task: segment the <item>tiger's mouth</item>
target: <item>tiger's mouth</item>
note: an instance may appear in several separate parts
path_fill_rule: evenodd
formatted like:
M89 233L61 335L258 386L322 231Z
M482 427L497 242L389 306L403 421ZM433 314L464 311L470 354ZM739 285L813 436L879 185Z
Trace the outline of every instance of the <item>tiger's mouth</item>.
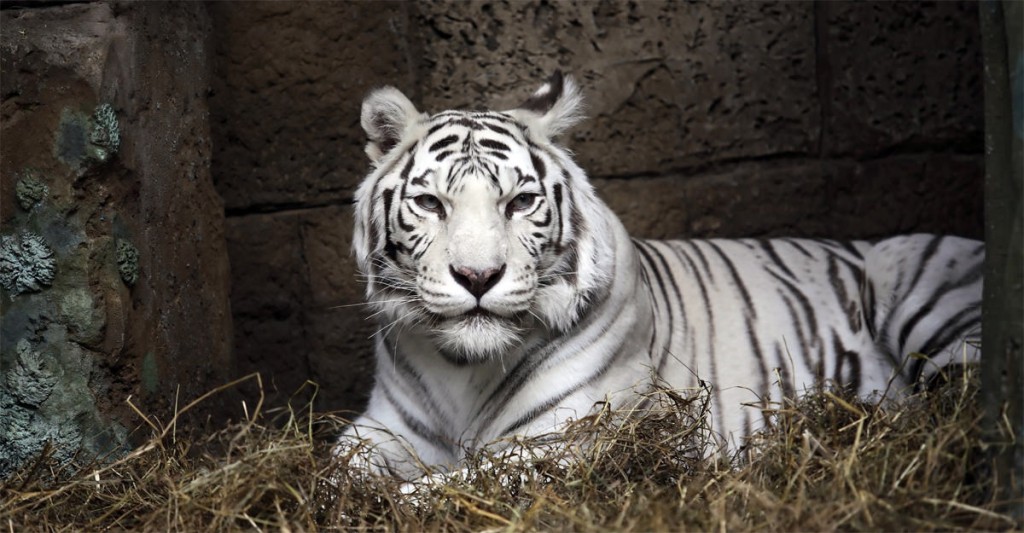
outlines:
M505 316L478 306L462 314L450 317L444 317L432 328L431 333L437 343L442 355L456 364L467 364L480 363L505 353L521 343L523 330L521 318L516 315Z
M482 317L486 318L488 317L501 318L505 318L490 311L478 305L475 308L462 314L461 317L469 318Z

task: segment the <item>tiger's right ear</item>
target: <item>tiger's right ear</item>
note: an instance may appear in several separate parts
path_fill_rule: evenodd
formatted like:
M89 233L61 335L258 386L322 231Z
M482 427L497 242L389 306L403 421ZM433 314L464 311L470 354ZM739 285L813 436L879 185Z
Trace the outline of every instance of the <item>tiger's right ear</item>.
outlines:
M423 116L415 107L407 97L396 88L388 86L373 91L363 101L361 113L361 125L369 138L365 150L371 161L375 164L385 155L400 143L410 127L418 123Z
M571 77L565 76L560 71L556 72L522 104L517 108L507 112L528 128L531 134L545 140L552 140L572 127L583 119L583 101L579 88Z

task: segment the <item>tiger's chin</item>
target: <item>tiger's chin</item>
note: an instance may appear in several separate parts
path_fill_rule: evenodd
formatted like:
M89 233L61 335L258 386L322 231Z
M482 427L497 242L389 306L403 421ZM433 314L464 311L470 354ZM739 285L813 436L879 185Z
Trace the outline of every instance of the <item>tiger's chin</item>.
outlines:
M522 332L512 319L490 315L473 314L448 319L434 328L432 333L443 356L450 361L459 365L482 363L498 357L522 343Z

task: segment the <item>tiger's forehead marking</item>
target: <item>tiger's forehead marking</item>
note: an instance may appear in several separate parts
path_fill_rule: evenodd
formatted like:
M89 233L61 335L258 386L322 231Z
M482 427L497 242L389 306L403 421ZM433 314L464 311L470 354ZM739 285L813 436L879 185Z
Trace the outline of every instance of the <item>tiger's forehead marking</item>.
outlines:
M452 193L460 192L471 178L486 180L500 194L504 194L506 188L500 179L505 167L517 170L524 163L528 163L528 142L520 124L505 114L495 112L445 111L434 115L428 119L429 128L423 139L420 150L426 151L420 157L428 169L423 169L422 175L412 177L416 184L424 184L428 176L441 179L437 185L442 186Z

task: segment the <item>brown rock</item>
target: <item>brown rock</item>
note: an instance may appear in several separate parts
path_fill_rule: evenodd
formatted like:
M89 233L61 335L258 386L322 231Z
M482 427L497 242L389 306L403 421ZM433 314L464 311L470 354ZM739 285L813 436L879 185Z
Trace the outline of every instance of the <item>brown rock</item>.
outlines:
M820 74L827 84L825 105L826 129L824 151L829 154L874 154L896 148L930 148L938 146L959 151L981 152L982 146L982 70L977 3L971 2L907 3L903 2L825 2L818 4L823 58Z
M354 260L349 251L351 244L352 218L350 208L328 207L272 214L262 214L229 218L228 240L233 272L232 302L236 323L236 348L239 355L239 373L262 372L270 406L284 405L290 398L295 408L312 398L313 389L303 384L311 378L320 386L317 405L323 408L358 408L370 386L367 370L372 352L369 337L376 329L375 322L364 319L370 313L363 304L362 286L357 277Z
M5 379L0 385L0 476L18 467L50 440L62 460L80 448L87 454L118 450L127 444L127 430L140 423L125 402L130 394L139 408L164 424L171 419L176 401L194 398L227 380L231 366L231 328L222 205L209 177L210 145L205 95L208 84L206 62L209 22L202 4L92 4L3 10L0 54L4 151L0 159L2 236L31 234L39 237L53 253L56 269L52 284L35 293L4 290L0 350ZM18 182L30 174L46 186L46 193L36 203L13 204ZM56 379L50 394L28 408L18 397Z
M213 134L217 141L213 173L228 210L248 212L327 203L349 198L367 169L363 148L365 140L359 125L360 102L367 91L384 83L404 86L407 91L417 86L411 78L411 54L406 37L408 4L392 2L212 2L209 7L218 34L211 101Z
M725 171L685 177L681 175L630 179L594 179L596 188L634 236L648 238L764 237L785 236L854 239L874 239L897 233L924 231L982 238L982 182L977 178L983 167L982 156L954 156L921 155L892 157L865 162L838 160L739 164Z
M586 93L590 119L571 137L581 164L595 176L660 172L674 167L700 165L713 160L744 158L780 153L805 153L816 149L819 116L814 68L813 6L809 4L718 3L674 4L661 2L601 3L518 3L443 2L417 5L426 65L421 83L425 89L423 107L430 110L479 106L509 108L521 102L550 72L560 68L576 76Z

